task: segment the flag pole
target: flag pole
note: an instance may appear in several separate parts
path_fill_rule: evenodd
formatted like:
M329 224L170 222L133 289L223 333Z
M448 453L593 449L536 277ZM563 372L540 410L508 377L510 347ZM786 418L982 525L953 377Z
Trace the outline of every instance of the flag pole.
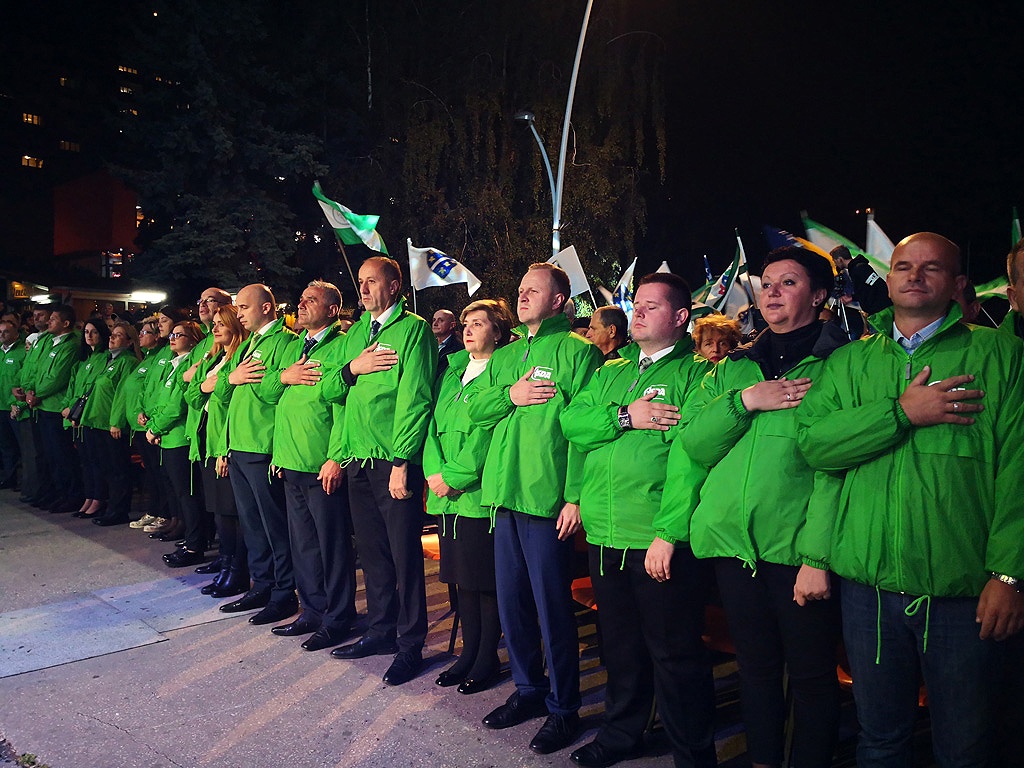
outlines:
M339 238L336 235L336 243L341 253L347 269L358 299L360 292L349 262L344 246Z
M413 312L418 315L417 298L417 292L414 284L410 287L412 287L413 302L414 307Z

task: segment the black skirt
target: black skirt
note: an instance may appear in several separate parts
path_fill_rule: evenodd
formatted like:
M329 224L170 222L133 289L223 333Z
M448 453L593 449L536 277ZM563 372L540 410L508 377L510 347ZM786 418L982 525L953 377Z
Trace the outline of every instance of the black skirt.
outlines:
M474 518L451 515L439 516L439 549L440 555L439 578L441 582L456 585L465 589L479 591L496 591L493 535L490 530L491 522L489 518Z

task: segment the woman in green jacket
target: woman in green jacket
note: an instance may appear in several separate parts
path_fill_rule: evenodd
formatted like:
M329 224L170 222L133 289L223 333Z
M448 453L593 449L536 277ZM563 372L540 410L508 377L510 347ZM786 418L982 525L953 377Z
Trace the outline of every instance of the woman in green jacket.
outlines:
M83 493L85 497L80 508L73 516L83 518L93 518L106 508L108 490L102 463L102 453L99 444L91 444L81 421L68 421L71 408L79 398L91 394L95 381L106 365L110 332L102 318L92 317L84 323L78 353L78 360L65 393L61 414L72 429L75 445L81 468Z
M508 343L514 323L511 311L503 300L480 300L472 302L461 314L465 349L449 356L449 366L437 388L434 407L424 451L424 471L430 490L427 501L428 512L440 515L440 581L457 586L459 613L462 622L463 652L453 666L441 673L435 683L440 686L458 685L460 694L473 694L493 686L500 668L496 649L501 635L496 596L493 539L488 508L481 506L481 478L492 432L479 427L470 419L466 405L483 379L476 378L483 372L496 348Z
M87 445L97 447L101 470L105 478L108 493L102 504L106 509L95 514L93 522L101 527L128 523L132 496L131 469L131 457L128 435L115 439L110 432L111 414L116 393L122 381L133 373L141 358L136 330L129 322L117 321L111 329L105 366L96 378L82 418Z
M782 673L787 670L794 703L791 766L829 767L838 736L839 705L835 650L839 635L837 601L830 599L827 533L807 512L812 494L828 493L831 478L810 469L796 445L796 408L824 365L824 359L848 340L837 326L819 321L819 313L834 284L832 267L824 257L798 247L773 250L766 258L759 309L769 326L752 344L736 349L709 373L683 414L686 427L675 440L670 457L663 505L674 505L689 513L688 540L697 557L713 558L718 584L737 654L748 753L755 768L782 764L786 713Z
M227 401L211 396L215 389L228 387L228 373L249 335L238 319L237 307L224 304L213 315L211 330L214 340L208 354L198 364L185 393L190 410L198 410L204 415L192 443L191 458L200 464L206 510L215 515L220 549L215 560L196 569L197 573L214 574L212 582L201 588L202 593L217 598L228 597L246 592L250 585L246 547L228 474L227 451Z
M154 403L148 414L146 440L161 447L161 468L165 472L172 491L172 505L178 507L178 515L184 527L185 542L179 549L164 556L164 560L170 568L197 565L205 560L206 537L203 529L201 512L195 492L196 478L193 465L189 458L189 446L186 434L186 421L188 410L185 400L182 378L184 362L188 354L202 338L201 328L194 321L184 321L175 324L169 335L170 346L175 356L165 368L163 383L154 396Z

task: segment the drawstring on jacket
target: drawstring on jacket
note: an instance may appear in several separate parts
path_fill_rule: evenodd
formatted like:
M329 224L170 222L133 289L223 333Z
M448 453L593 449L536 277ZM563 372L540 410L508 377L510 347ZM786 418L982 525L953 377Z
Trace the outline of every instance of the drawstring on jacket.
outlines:
M927 653L927 649L930 620L930 607L931 597L928 595L924 595L917 598L908 605L904 612L907 617L912 617L917 614L922 604L924 604L926 609L925 624L923 635L923 653Z

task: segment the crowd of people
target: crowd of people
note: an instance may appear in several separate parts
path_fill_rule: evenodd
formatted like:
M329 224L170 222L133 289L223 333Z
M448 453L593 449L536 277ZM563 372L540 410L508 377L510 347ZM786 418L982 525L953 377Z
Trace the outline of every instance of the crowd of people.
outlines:
M14 488L19 465L22 502L107 525L129 524L177 547L162 557L169 567L192 567L213 577L201 590L280 636L308 636L300 647L342 659L393 655L382 682L400 686L420 674L427 627L422 532L425 508L440 521L440 579L454 587L462 626L462 654L435 681L469 696L499 683L499 641L504 637L515 691L481 723L497 730L545 717L528 747L543 755L569 747L581 730L579 648L571 588L576 541L585 537L607 678L604 719L594 738L569 754L576 765L597 768L640 756L654 703L678 766L714 766L715 702L711 663L701 635L708 600L723 605L737 658L748 753L753 766L829 766L839 735L838 648L842 639L854 683L861 766L906 766L923 678L930 707L934 755L942 766L999 765L999 715L1020 710L1024 615L1024 506L1018 485L1024 474L1024 321L1024 240L1008 257L1011 312L999 331L969 325L956 301L964 286L958 247L939 234L919 233L900 241L886 282L891 306L874 314L860 339L823 316L837 284L831 262L798 246L776 249L765 260L759 309L766 328L742 345L738 323L715 315L691 323L691 291L678 275L657 272L639 279L631 325L618 307L601 307L574 333L565 310L571 293L567 274L551 263L532 264L520 282L514 313L503 299L474 300L460 312L439 309L429 323L406 309L400 266L388 257L370 257L359 268L361 316L344 329L340 292L330 283L315 280L301 292L294 330L285 324L269 287L248 284L235 297L213 286L199 296L196 321L181 307L167 306L137 325L90 316L78 331L70 306L38 307L27 340L6 316L0 323L0 392L9 393L10 416L0 428L0 488ZM356 552L366 586L366 629L354 642L356 576ZM133 454L142 458L145 510L133 510ZM783 730L792 723L788 758Z

